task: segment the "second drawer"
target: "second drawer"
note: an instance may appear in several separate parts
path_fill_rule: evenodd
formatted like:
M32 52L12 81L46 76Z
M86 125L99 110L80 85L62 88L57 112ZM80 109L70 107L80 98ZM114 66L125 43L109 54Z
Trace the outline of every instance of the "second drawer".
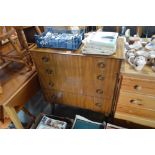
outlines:
M132 107L143 109L146 109L155 111L155 97L149 96L138 94L133 93L121 92L119 97L118 104L121 105L126 105Z
M106 104L107 100L107 99L92 97L93 96L88 96L77 94L66 92L57 90L53 90L45 89L43 91L46 98L48 102L54 102L60 104L64 104L81 108L88 109L93 111L100 112L106 114L110 114L111 110L111 108L109 109ZM111 105L111 103L108 104Z

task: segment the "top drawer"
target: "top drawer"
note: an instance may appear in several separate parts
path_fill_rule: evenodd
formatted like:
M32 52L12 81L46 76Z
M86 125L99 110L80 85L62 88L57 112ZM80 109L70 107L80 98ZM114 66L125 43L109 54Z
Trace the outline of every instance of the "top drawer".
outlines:
M119 72L120 68L120 60L112 59L108 58L110 59L99 57L97 58L92 59L94 60L94 70L96 74L97 74L101 73L99 74L113 75Z
M48 53L41 52L37 53L33 52L31 53L32 55L32 57L36 65L39 67L42 66L40 67L45 66L50 66L51 60L50 62L50 57Z
M128 91L138 93L148 94L151 95L155 95L155 80L144 79L140 78L136 78L125 76L123 76L122 84L121 89L124 91Z

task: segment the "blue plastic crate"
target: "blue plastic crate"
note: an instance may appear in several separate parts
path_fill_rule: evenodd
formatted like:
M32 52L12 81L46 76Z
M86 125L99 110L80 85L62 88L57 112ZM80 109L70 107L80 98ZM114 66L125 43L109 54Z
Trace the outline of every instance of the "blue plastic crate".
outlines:
M80 30L80 33L77 32L77 30L72 31L70 30L54 30L50 29L50 30L45 32L40 35L35 35L35 39L36 43L39 48L58 48L72 50L77 50L80 46L82 42L82 41L84 38L84 30Z

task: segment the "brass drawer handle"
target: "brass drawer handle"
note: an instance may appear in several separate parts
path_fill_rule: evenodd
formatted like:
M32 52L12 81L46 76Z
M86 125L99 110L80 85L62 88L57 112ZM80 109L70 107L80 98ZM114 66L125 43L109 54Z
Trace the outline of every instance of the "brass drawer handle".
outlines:
M58 99L62 99L63 97L63 93L61 92L55 92L55 93L51 95L51 99L56 100Z
M43 56L42 59L43 62L48 62L49 60L50 59L46 56Z
M98 89L97 88L96 93L101 94L103 94L103 90L102 89Z
M54 83L53 82L49 82L49 84L48 84L50 88L54 86Z
M105 63L104 62L100 62L97 64L99 68L105 68Z
M136 85L135 84L134 89L138 90L138 91L142 89L142 87L138 85Z
M100 75L98 75L97 78L99 80L104 80L104 76Z
M131 99L130 102L132 104L136 104L140 106L143 104L139 102L141 102L141 100L137 99Z
M54 94L52 95L51 96L51 102L55 102L57 98L57 96L58 95Z
M51 69L46 69L46 73L49 74L53 74L53 70Z
M102 103L97 103L99 102L95 103L96 106L101 107L102 107Z

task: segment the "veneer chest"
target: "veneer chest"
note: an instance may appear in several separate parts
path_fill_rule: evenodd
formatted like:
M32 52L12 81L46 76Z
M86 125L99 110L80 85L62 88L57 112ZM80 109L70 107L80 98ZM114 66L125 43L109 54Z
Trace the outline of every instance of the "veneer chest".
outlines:
M123 41L120 37L118 40L116 54L109 56L85 55L81 53L80 49L76 51L70 52L72 51L54 49L40 48L35 47L31 50L31 54L34 61L35 62L39 77L41 86L45 95L47 101L52 103L53 102L61 104L65 104L82 108L91 110L102 113L108 116L113 113L116 101L116 96L118 88L119 75L120 69L121 64L124 57L123 53L124 47Z

